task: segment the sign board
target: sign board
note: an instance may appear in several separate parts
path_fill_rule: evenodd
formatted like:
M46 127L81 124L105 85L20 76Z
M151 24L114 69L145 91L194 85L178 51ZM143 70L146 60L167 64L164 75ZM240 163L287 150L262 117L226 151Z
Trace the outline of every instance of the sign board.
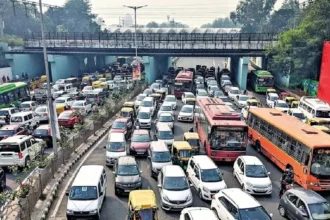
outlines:
M137 81L141 80L141 69L140 62L136 60L134 60L131 65L132 65L132 76L133 80L139 80Z

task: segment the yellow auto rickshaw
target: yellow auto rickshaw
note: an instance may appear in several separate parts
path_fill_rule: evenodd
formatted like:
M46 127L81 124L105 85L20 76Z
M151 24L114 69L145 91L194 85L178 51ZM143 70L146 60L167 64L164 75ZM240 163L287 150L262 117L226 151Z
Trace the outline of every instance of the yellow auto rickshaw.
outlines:
M166 96L166 91L162 90L157 90L156 92L157 94L161 94L162 98L162 100L164 100Z
M134 108L135 106L135 102L125 102L123 105L123 107Z
M109 86L107 82L101 82L99 86L99 88L104 88L102 89L108 90L109 88Z
M87 85L91 86L92 84L91 78L88 76L84 76L82 79L82 83L86 83Z
M108 80L105 78L101 78L99 79L98 80L98 81L105 82Z
M184 104L189 105L195 106L196 98L187 98L185 99L186 103Z
M174 165L178 165L182 167L185 171L187 168L188 160L189 160L193 153L193 150L189 143L186 141L174 141L172 145L171 153L172 155L172 161Z
M106 72L108 73L105 73L105 78L108 80L112 80L112 74L110 72Z
M57 115L60 115L63 111L68 110L68 108L67 104L56 104L56 111Z
M127 107L123 107L120 112L120 117L125 118L127 118L133 123L135 115L134 109L132 108Z
M311 126L313 127L328 134L330 134L330 129L328 127L321 125L313 125L315 126Z
M298 108L299 104L299 101L293 101L290 106L290 108Z
M328 128L330 128L330 121L328 120L327 120L320 118L311 118L307 120L307 124L313 126L324 126Z
M248 103L245 105L249 106L253 106L260 107L261 106L260 102L256 99L248 99L246 103Z
M291 96L286 96L288 97L284 97L286 98L284 99L286 103L287 103L289 107L291 106L292 102L297 101L297 99L296 98Z
M160 104L163 103L162 95L157 93L153 93L149 96L152 97L153 97L155 102L156 102L157 106L161 107L160 106Z
M266 91L266 95L267 97L268 93L277 93L275 89L273 88L268 88Z
M101 81L96 81L92 82L92 87L95 88L100 88Z
M105 74L101 73L100 72L97 76L97 79L105 78Z
M127 220L158 220L158 209L155 194L153 190L134 190L130 192L128 202L128 211Z
M194 154L199 154L200 150L200 143L199 139L200 140L199 136L197 132L185 132L183 136L183 141L187 141L190 145L194 151L196 153Z

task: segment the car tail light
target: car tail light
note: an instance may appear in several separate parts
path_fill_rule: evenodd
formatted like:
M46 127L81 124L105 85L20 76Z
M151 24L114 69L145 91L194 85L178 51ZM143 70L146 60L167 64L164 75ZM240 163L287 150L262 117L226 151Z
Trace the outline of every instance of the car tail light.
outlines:
M215 196L213 194L212 199L215 199Z
M21 152L19 153L18 154L19 159L22 159L23 158L23 154Z
M44 116L48 116L48 113L44 113Z
M48 131L48 135L51 135L51 132L49 128Z
M30 110L32 110L32 107L30 107Z

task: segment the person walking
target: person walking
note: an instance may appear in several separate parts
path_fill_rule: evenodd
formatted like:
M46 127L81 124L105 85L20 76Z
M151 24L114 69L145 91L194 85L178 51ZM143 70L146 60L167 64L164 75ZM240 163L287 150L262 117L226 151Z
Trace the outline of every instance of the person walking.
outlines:
M23 71L21 75L22 76L22 80L26 79L25 78L25 75Z
M16 74L16 80L19 81L19 76L20 75Z
M2 78L2 82L5 83L6 83L6 77L4 75Z
M26 71L25 74L25 79L28 80L28 75Z

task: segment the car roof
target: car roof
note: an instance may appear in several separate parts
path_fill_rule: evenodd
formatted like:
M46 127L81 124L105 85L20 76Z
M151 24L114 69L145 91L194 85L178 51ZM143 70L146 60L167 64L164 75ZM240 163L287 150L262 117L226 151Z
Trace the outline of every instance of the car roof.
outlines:
M200 169L210 169L217 168L217 167L213 161L206 155L197 155L192 157L194 160L196 165L196 163L199 165Z
M167 97L176 97L173 95L166 95L165 99Z
M268 93L269 97L270 96L276 97L274 96L278 97L278 94L276 93Z
M173 116L172 112L160 112L159 116L163 115L167 116L165 115L170 116L168 115Z
M184 92L184 94L189 94L194 95L192 92Z
M157 123L156 127L157 125L157 130L160 131L171 131L171 129L167 123Z
M194 106L190 105L184 105L180 108L182 109L184 107L194 108Z
M240 209L251 208L255 207L259 207L261 206L260 204L255 198L241 190L240 188L228 188L220 191L220 193L224 194L227 197Z
M99 165L85 165L81 167L73 182L72 186L97 186L101 176L104 169L103 166Z
M67 114L69 113L72 114L73 112L73 110L67 110L63 111L60 115L64 113L68 113Z
M245 155L246 156L240 156L240 158L244 161L246 165L263 165L263 164L257 157L253 156L249 156Z
M133 133L134 134L149 134L149 130L143 129L135 129Z
M50 129L50 125L46 124L45 125L41 125L38 127L36 128L39 129Z
M62 96L57 98L55 99L67 99L69 97L65 96Z
M164 106L168 106L172 107L172 104L170 103L165 102L161 105Z
M314 191L313 190L305 189L301 187L297 188L293 188L287 191L293 193L298 196L298 197L302 199L308 204L312 204L316 203L327 202L327 200L320 195Z
M150 96L146 97L141 101L152 101L153 99L153 97L148 97Z
M230 90L241 90L237 87L230 87Z
M11 110L15 108L1 108L0 111L5 110Z
M20 127L22 126L17 124L13 124L11 125L4 125L4 126L0 128L0 130L9 130L18 129L16 128Z
M115 119L114 123L115 122L127 122L129 118L119 118Z
M163 141L157 140L159 141L152 141L150 145L150 148L152 148L152 151L157 152L165 152L169 151L169 150L165 142Z
M163 172L163 173L165 177L181 177L185 176L185 174L183 170L180 166L176 165L168 165L162 168Z
M30 104L36 101L25 101L20 104Z
M19 143L29 138L31 136L23 135L16 135L9 137L0 141L0 143L11 143L9 142Z
M240 94L240 95L237 96L241 97L250 97L248 95Z
M137 164L135 158L132 156L122 156L118 158L118 165L135 165Z
M287 103L283 100L277 100L277 103Z
M151 113L151 108L149 107L141 107L139 110L139 112L146 112Z
M197 220L204 219L213 220L218 219L215 214L211 209L203 207L190 207L192 208L187 208L187 212L191 214L192 220Z
M304 113L299 109L294 108L289 110L292 112L293 113Z
M204 89L197 89L197 91L205 91L206 93L206 90Z
M23 116L34 113L32 111L28 111L26 112L18 112L11 115L11 117L19 116Z
M112 142L123 142L121 141L125 140L124 134L122 133L109 133L108 140Z

